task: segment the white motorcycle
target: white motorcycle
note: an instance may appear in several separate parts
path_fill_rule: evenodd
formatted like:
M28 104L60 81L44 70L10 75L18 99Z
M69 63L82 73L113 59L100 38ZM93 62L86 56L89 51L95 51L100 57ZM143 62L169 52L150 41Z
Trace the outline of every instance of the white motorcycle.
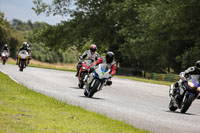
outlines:
M84 91L84 95L88 97L92 97L95 93L101 90L102 90L103 86L107 85L108 79L111 78L110 71L111 71L106 64L99 64L96 69L95 69L93 73L90 74L90 77L90 78L86 77L85 78L86 83L85 81L86 86ZM93 75L93 78L91 78L92 77Z
M23 70L27 65L29 57L29 53L25 50L21 50L18 55L18 62L19 70L22 71L23 71Z

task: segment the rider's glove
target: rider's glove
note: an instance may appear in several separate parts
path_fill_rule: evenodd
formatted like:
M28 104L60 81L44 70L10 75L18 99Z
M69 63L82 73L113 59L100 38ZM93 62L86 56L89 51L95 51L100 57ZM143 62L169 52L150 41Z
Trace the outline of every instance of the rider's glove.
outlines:
M82 55L81 57L80 55L79 60L81 60L82 62L83 58Z
M91 59L92 62L95 62L93 61L95 60Z

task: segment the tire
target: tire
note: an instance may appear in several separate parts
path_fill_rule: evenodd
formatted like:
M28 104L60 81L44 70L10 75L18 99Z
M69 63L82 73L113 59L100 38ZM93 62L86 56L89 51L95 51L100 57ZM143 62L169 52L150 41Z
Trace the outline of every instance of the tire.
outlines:
M95 82L93 86L90 90L89 95L88 93L88 97L92 98L92 97L97 91L97 89L101 82L99 81L101 80L95 80Z
M79 88L83 88L84 87L84 83L83 80L86 74L87 73L82 73L81 76L81 80L79 84L78 85Z
M22 60L20 62L20 71L22 72L25 66L25 62L26 61Z
M7 60L3 60L3 65L5 65L6 61Z
M184 113L188 110L192 103L195 98L193 95L190 95L186 98L185 99L182 104L180 109L181 113Z
M174 107L173 104L173 100L171 98L169 105L169 110L172 111L176 111L177 109L177 107Z

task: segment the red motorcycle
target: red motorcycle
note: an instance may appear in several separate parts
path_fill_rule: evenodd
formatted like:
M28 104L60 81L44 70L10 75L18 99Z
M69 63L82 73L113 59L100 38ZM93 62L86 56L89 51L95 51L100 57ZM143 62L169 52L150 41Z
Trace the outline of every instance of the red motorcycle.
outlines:
M9 52L6 50L4 50L1 54L2 64L5 65L6 61L7 61L9 56Z
M86 60L82 62L82 65L79 71L78 77L79 81L78 86L79 88L83 88L84 84L84 80L87 74L88 76L89 74L90 69L92 66L92 61L90 60Z

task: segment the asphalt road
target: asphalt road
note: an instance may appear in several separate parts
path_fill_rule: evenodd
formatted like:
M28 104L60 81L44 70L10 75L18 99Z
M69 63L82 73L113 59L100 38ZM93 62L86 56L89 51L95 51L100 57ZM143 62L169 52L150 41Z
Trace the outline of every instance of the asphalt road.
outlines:
M28 67L22 72L19 71L17 66L11 65L6 64L6 66L0 65L0 70L8 74L13 79L22 84L35 91L40 92L48 96L53 97L57 99L65 102L69 104L80 106L88 110L100 113L110 117L116 119L123 121L132 125L138 128L145 129L157 133L200 133L200 100L195 100L192 105L189 109L186 114L179 113L179 109L177 112L170 112L168 109L168 104L170 99L168 93L169 88L168 86L152 84L134 81L125 79L115 78L112 79L113 85L109 87L104 87L103 90L95 94L93 98L88 98L84 97L83 92L85 90L77 88L78 80L74 75L76 74L73 72L69 72L46 69Z

